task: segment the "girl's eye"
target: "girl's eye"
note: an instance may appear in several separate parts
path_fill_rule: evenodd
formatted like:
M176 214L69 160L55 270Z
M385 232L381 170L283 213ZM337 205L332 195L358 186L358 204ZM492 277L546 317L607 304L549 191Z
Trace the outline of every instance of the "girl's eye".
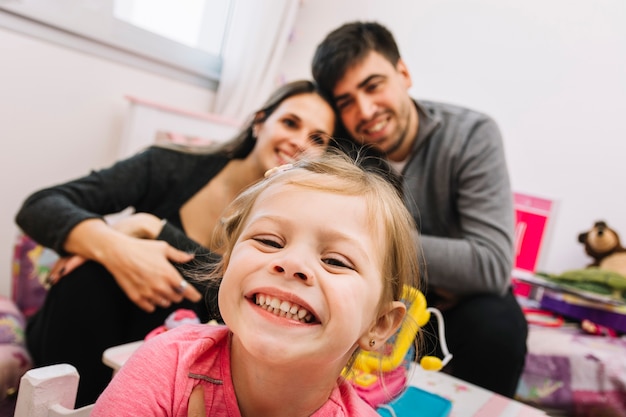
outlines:
M282 245L278 242L274 240L265 238L254 238L254 240L264 245L279 249L282 248Z
M347 268L353 270L354 270L354 267L345 262L337 258L327 258L323 260L323 262L329 265L338 267L343 268Z

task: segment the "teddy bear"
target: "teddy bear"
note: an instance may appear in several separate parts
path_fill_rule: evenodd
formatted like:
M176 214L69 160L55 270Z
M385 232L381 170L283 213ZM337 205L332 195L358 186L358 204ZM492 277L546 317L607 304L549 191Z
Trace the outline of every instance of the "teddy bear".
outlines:
M596 221L591 230L579 234L578 238L579 242L584 244L586 253L593 258L593 262L587 267L596 267L602 270L612 271L620 274L626 277L626 249L621 244L618 233L607 225L606 221Z

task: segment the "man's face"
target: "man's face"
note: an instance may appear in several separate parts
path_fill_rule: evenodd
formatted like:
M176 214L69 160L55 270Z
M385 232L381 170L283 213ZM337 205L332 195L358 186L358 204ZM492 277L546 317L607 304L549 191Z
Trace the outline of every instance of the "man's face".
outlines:
M357 142L374 146L384 153L392 160L401 161L408 155L417 132L417 111L408 93L411 83L411 78L403 61L399 60L395 67L384 57L373 50L361 61L349 68L335 86L333 94L343 124Z

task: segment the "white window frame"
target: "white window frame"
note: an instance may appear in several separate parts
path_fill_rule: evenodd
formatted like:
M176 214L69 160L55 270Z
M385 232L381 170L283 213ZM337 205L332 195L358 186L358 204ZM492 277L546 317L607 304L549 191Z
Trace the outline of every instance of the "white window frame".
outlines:
M222 68L222 57L179 43L114 18L112 0L40 0L0 0L0 26L5 28L117 62L195 85L208 88L215 91L220 79ZM55 9L50 3L57 3L64 7ZM82 5L72 7L72 3Z

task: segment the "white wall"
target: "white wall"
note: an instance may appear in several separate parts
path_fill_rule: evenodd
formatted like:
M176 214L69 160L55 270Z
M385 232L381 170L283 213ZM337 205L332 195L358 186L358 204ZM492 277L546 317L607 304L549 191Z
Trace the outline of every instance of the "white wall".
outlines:
M626 124L620 122L626 112L626 11L624 0L525 0L303 0L295 32L282 66L282 79L290 80L310 76L309 64L316 45L328 31L347 21L358 19L379 20L393 31L414 78L413 96L448 101L479 109L493 116L502 128L514 189L560 200L560 205L543 261L542 269L556 272L585 265L589 260L576 240L578 233L589 228L595 219L604 219L626 237L625 198L621 195L622 161L626 152ZM24 198L34 190L85 174L88 170L108 165L115 159L126 107L123 95L128 94L201 112L212 108L214 93L139 71L0 29L0 136L4 148L0 155L2 202L0 212L0 294L10 294L10 262L16 227L12 219Z
M18 230L14 222L14 217L22 202L28 195L37 189L86 174L90 170L106 166L115 161L128 102L122 97L128 94L196 111L207 111L213 106L214 92L177 82L87 55L0 28L0 138L2 145L0 156L0 178L2 201L0 205L0 294L8 296L11 290L10 277L14 238Z
M626 197L622 194L626 151L626 27L626 3L622 0L402 0L308 0L303 3L296 30L284 61L283 79L310 77L310 61L316 45L331 30L345 22L355 20L376 20L384 24L395 34L402 54L412 73L414 85L411 91L414 97L453 102L486 112L497 120L502 130L514 189L558 200L559 206L540 264L542 270L556 272L585 266L590 260L577 240L578 233L589 229L595 220L604 219L622 235L626 246Z

